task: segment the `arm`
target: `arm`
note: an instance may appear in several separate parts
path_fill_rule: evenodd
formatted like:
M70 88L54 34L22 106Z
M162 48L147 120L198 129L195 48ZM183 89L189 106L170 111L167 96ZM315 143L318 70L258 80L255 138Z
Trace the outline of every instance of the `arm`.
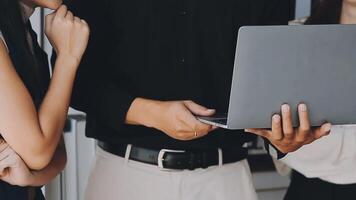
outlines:
M33 177L29 184L31 186L40 186L44 185L48 183L56 177L64 168L66 164L67 160L66 150L65 145L63 140L63 138L57 147L57 148L51 161L49 165L43 169L39 171L32 171Z
M64 169L66 162L66 152L64 144L63 139L62 139L56 150L51 162L48 166L43 169L39 171L31 171L26 165L20 157L3 141L0 145L0 151L1 149L0 157L4 157L6 158L0 161L0 170L1 174L0 179L8 183L13 185L26 186L40 186L44 185L48 183L53 179Z
M4 111L0 116L0 131L2 136L6 141L21 157L31 169L40 169L48 165L51 160L60 138L65 121L69 103L73 83L78 64L85 48L89 32L86 23L76 18L62 6L57 12L50 15L46 18L46 32L52 44L57 51L59 55L55 65L57 66L54 72L49 89L38 112L36 110L31 97L25 86L16 72L10 59L3 42L0 42L0 96L7 98L0 98L0 109Z

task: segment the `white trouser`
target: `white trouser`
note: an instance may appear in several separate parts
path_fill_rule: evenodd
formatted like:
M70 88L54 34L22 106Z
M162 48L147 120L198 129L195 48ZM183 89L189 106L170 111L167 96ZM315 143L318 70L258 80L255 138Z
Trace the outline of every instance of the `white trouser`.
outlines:
M93 164L86 191L86 200L201 200L256 200L257 196L252 181L249 166L246 159L235 163L218 166L214 166L206 169L199 169L192 171L187 170L181 171L162 171L156 166L142 163L130 160L109 153L98 147L95 160Z

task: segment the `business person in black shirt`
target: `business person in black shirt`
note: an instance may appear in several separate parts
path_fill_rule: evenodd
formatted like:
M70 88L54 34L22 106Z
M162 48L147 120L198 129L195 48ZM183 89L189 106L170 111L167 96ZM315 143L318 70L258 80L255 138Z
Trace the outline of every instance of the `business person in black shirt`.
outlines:
M246 157L246 150L242 146L252 136L242 131L221 130L198 122L193 115L207 116L227 110L238 28L243 25L287 24L289 16L289 1L281 0L254 1L227 0L104 0L99 2L87 0L72 0L69 5L73 12L87 20L91 28L91 37L87 51L75 83L72 106L87 113L86 135L97 140L99 148L93 165L86 192L86 199L128 199L133 200L140 199L239 199L248 200L257 198L252 183ZM310 129L308 125L306 106L301 107L303 128L293 129L290 124L290 108L285 104L283 116L275 116L273 133L263 130L248 130L267 137L281 152L293 151L328 132L328 125L317 129Z

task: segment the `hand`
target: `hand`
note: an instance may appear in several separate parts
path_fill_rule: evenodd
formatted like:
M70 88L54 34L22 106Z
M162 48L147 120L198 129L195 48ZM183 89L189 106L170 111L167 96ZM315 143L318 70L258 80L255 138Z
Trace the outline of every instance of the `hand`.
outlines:
M297 128L293 128L292 121L292 117L291 110L289 105L285 104L286 105L282 105L282 117L276 113L272 118L272 130L260 129L247 129L244 131L248 132L265 137L280 151L284 153L292 152L307 144L309 144L318 139L329 134L331 130L331 124L327 123L317 128L311 128L308 113L308 107L304 104L299 104L298 109L299 120L300 126Z
M154 122L154 127L164 132L171 137L180 140L191 140L203 137L216 128L210 125L205 124L198 121L194 115L203 116L210 116L214 114L215 110L206 108L197 104L192 101L175 101L171 102L160 102L160 109L157 110L157 121Z
M46 16L46 26L45 31L48 38L51 44L55 50L58 56L62 55L74 57L79 63L84 53L88 43L89 35L89 28L87 23L83 20L77 17L73 16L72 12L68 11L66 6L62 5L58 10L51 14Z
M0 179L12 185L24 186L28 186L31 185L31 184L34 179L34 175L19 156L18 156L4 140L0 139Z
M143 125L147 127L155 128L165 133L172 138L180 140L191 140L203 137L217 128L203 123L202 123L196 119L194 115L205 116L210 116L214 114L215 110L206 108L197 104L192 101L156 101L139 98L137 98L132 104L127 114L126 121L128 124L135 125Z

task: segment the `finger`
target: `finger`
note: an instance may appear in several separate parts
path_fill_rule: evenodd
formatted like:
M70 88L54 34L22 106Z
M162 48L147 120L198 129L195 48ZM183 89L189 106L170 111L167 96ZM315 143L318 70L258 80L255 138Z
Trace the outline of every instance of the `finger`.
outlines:
M190 132L192 132L195 137L196 132L200 137L207 135L209 132L213 130L213 127L210 125L205 124L197 120L191 113L187 113L184 121L182 122L186 125Z
M0 179L1 177L1 176L5 176L6 174L6 170L7 166L6 168L5 165L0 164Z
M183 125L182 124L181 131L184 132L189 132L194 133L194 132L196 128L197 122L196 124L197 119L194 117L190 111L190 110L187 109L182 112L182 114L178 117L180 117L180 121Z
M318 128L314 131L315 133L314 132L315 136L314 134L315 139L318 139L322 137L330 134L332 128L332 124L328 123L327 123L323 125L319 128Z
M206 135L213 130L212 126L210 125L204 124L198 121L196 121L196 125L195 132L200 136L204 136Z
M60 8L54 13L56 13L55 18L64 18L66 15L68 10L66 6L64 5L60 6Z
M245 132L251 133L257 135L267 138L270 138L271 136L271 131L264 129L245 129Z
M47 24L51 24L54 18L56 13L54 12L50 14L45 17L46 23Z
M70 21L74 21L74 16L72 12L71 11L67 11L65 18Z
M283 138L282 122L281 119L280 115L277 114L272 117L272 139L275 140L282 140Z
M196 139L203 137L203 135L202 135L197 132L192 132L193 131L189 132L181 132L181 134L182 136L175 139L186 141L188 141Z
M284 137L284 139L288 140L292 140L294 137L294 130L292 122L292 118L291 109L289 105L287 104L283 104L281 108L282 112L282 122Z
M83 23L80 18L76 17L74 17L74 22L78 23L79 24Z
M189 110L185 110L187 111L182 115L182 119L181 120L184 125L182 129L185 132L190 132L191 139L192 138L197 138L202 137L206 135L212 130L212 127L213 126L202 123L195 118Z
M215 112L215 110L213 109L209 109L205 107L195 103L196 102L190 101L184 101L184 104L193 114L201 116L210 116L214 114Z
M310 122L309 118L308 109L306 105L307 104L300 104L298 107L298 112L300 125L298 129L297 135L296 137L297 141L301 142L305 141L308 137L310 133L311 128L310 126Z
M88 24L84 19L80 19L82 23L87 24Z
M7 170L6 169L10 167L11 167L10 163L8 158L6 158L1 161L0 162L0 175L2 176L6 175Z
M12 149L8 146L7 148L3 150L0 154L0 162L2 162L2 161L10 156L12 152L11 151Z
M9 147L9 145L4 141L0 143L0 153L4 151L5 149Z

